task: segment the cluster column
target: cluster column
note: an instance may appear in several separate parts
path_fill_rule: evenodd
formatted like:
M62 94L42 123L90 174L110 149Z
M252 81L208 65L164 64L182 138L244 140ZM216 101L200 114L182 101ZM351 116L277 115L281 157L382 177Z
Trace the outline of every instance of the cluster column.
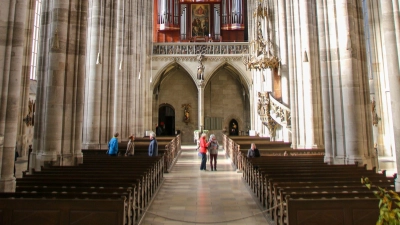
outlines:
M18 126L19 122L18 119L20 108L20 97L22 73L24 42L24 33L26 19L26 15L28 10L28 1L24 0L0 0L0 4L3 9L0 15L0 24L6 25L0 28L0 70L2 75L0 77L0 192L11 192L15 191L14 162Z
M43 2L42 9L42 19L40 41L38 72L37 111L35 117L34 140L33 152L31 155L31 159L30 167L39 170L41 166L48 165L74 165L82 161L81 144L82 130L84 82L85 75L84 71L85 63L87 0L51 0Z
M385 29L383 30L384 60L386 64L384 68L387 75L390 93L390 106L392 114L392 125L393 137L400 137L400 120L399 116L400 110L400 82L399 78L400 74L399 64L398 39L398 35L400 31L399 26L399 8L398 3L394 3L397 1L381 1L382 25ZM394 138L392 148L394 148L396 153L397 172L399 175L400 167L400 141L398 138ZM400 191L400 180L396 178L396 191Z

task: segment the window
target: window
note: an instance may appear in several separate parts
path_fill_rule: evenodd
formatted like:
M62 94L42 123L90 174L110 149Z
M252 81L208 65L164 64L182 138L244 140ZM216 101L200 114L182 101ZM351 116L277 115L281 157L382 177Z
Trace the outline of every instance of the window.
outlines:
M32 43L32 53L31 64L30 79L35 80L37 79L36 71L37 67L37 57L39 40L40 24L40 18L41 12L42 0L36 0L36 4L34 20L33 34Z

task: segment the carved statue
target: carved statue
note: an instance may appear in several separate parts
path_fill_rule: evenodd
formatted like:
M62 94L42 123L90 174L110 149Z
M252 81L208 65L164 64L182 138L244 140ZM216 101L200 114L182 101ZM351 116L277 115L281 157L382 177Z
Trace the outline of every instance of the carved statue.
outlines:
M378 124L379 118L376 112L376 103L374 99L372 99L371 102L372 119L372 124L375 126L379 125Z
M190 123L190 115L189 108L192 106L189 104L182 104L182 108L184 108L184 116L183 121L187 124L189 121Z
M34 122L35 108L35 101L33 100L29 100L28 103L28 113L26 117L24 118L23 119L24 123L25 121L26 126L34 126Z
M203 58L203 57L204 56L201 55L197 56L197 57L199 64L197 68L197 79L200 80L204 80L204 72L205 68L202 62Z

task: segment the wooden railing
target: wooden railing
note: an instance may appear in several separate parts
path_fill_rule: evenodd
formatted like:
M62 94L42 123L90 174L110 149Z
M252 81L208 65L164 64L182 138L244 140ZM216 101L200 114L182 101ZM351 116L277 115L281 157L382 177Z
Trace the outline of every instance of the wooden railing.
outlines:
M223 145L225 152L226 156L230 158L233 164L236 168L237 170L241 170L242 168L243 162L243 158L242 154L240 150L240 145L239 145L236 143L230 138L227 135L223 134Z
M165 172L168 172L169 170L172 166L174 161L178 155L179 151L181 148L181 135L179 134L168 144L165 146L164 159Z

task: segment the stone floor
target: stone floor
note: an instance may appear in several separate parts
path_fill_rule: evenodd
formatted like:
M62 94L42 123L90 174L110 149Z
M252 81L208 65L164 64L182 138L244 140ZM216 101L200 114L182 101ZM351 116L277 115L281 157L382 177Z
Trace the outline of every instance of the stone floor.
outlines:
M267 214L263 214L262 208L254 198L246 183L242 179L242 174L235 171L230 162L224 155L222 151L218 154L217 171L210 171L209 160L207 163L207 171L200 171L200 157L198 157L194 146L182 146L182 151L175 165L172 169L170 173L166 173L164 181L145 215L140 223L142 225L170 225L199 224L240 225L254 225L261 224L265 225L272 224Z

